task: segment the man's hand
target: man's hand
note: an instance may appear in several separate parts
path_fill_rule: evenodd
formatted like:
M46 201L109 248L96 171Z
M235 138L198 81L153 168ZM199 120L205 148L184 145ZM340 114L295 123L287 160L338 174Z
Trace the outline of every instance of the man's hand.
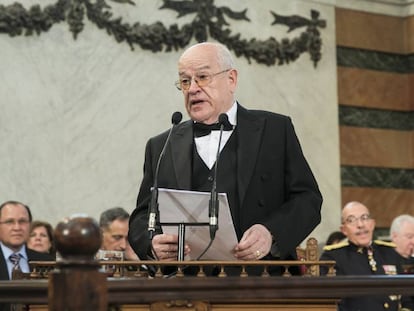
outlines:
M172 261L177 260L178 256L178 235L166 234L159 234L154 236L152 240L153 252L155 252L157 260ZM190 253L190 249L187 243L184 247L184 255L188 255Z
M234 250L234 255L237 259L244 260L257 260L262 258L267 255L270 251L272 243L272 236L268 229L264 226L260 224L255 224L245 231L240 241L236 246Z

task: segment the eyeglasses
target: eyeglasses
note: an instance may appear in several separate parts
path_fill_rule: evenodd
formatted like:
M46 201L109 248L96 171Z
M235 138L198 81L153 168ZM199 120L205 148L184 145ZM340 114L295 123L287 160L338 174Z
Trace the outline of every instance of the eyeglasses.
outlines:
M8 219L4 221L0 221L0 225L2 224L8 226L12 226L16 224L16 223L21 226L29 224L31 222L27 219Z
M195 74L195 76L191 77L184 77L175 82L175 86L176 86L178 90L183 90L187 91L190 87L193 79L199 87L204 87L211 83L213 77L217 76L218 75L229 71L232 69L227 69L213 74L201 73Z
M364 214L359 217L352 216L347 217L343 223L345 223L351 225L355 225L360 221L364 223L368 221L369 220L371 220L371 216L368 214Z

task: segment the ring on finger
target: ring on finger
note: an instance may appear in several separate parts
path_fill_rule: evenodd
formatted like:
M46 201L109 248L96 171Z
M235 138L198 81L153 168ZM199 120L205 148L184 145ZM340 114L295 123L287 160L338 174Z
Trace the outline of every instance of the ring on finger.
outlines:
M261 252L262 251L258 250L255 252L256 258L260 258L261 254Z

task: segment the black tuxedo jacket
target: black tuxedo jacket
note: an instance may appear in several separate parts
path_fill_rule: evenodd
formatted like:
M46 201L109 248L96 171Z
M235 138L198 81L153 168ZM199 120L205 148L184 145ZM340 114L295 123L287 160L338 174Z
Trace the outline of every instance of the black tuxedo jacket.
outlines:
M319 223L322 198L317 183L303 154L293 126L289 117L265 111L248 110L238 105L236 130L237 134L237 183L240 206L230 206L238 239L252 225L258 223L267 227L275 238L278 244L281 259L296 258L295 249ZM167 131L148 140L146 147L143 179L138 193L137 206L130 217L129 238L131 245L140 258L147 258L149 249L148 228L148 210L157 162L169 131ZM158 180L158 187L176 189L191 190L193 139L192 121L188 120L175 127L160 166ZM270 255L265 259L276 259Z
M38 252L30 249L26 247L26 252L28 257L28 261L54 261L55 259L54 257L49 254L41 253ZM1 247L0 250L0 280L9 280L9 278L6 260L3 253Z

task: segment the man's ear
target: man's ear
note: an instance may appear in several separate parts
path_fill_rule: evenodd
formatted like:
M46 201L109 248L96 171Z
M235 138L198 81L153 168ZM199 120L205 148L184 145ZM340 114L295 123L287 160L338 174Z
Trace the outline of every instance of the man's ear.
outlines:
M345 225L341 224L340 227L341 232L346 236L348 236L347 231Z
M232 90L234 91L237 85L238 77L238 73L236 69L231 69L229 73L228 79L229 77L230 82L234 89Z

